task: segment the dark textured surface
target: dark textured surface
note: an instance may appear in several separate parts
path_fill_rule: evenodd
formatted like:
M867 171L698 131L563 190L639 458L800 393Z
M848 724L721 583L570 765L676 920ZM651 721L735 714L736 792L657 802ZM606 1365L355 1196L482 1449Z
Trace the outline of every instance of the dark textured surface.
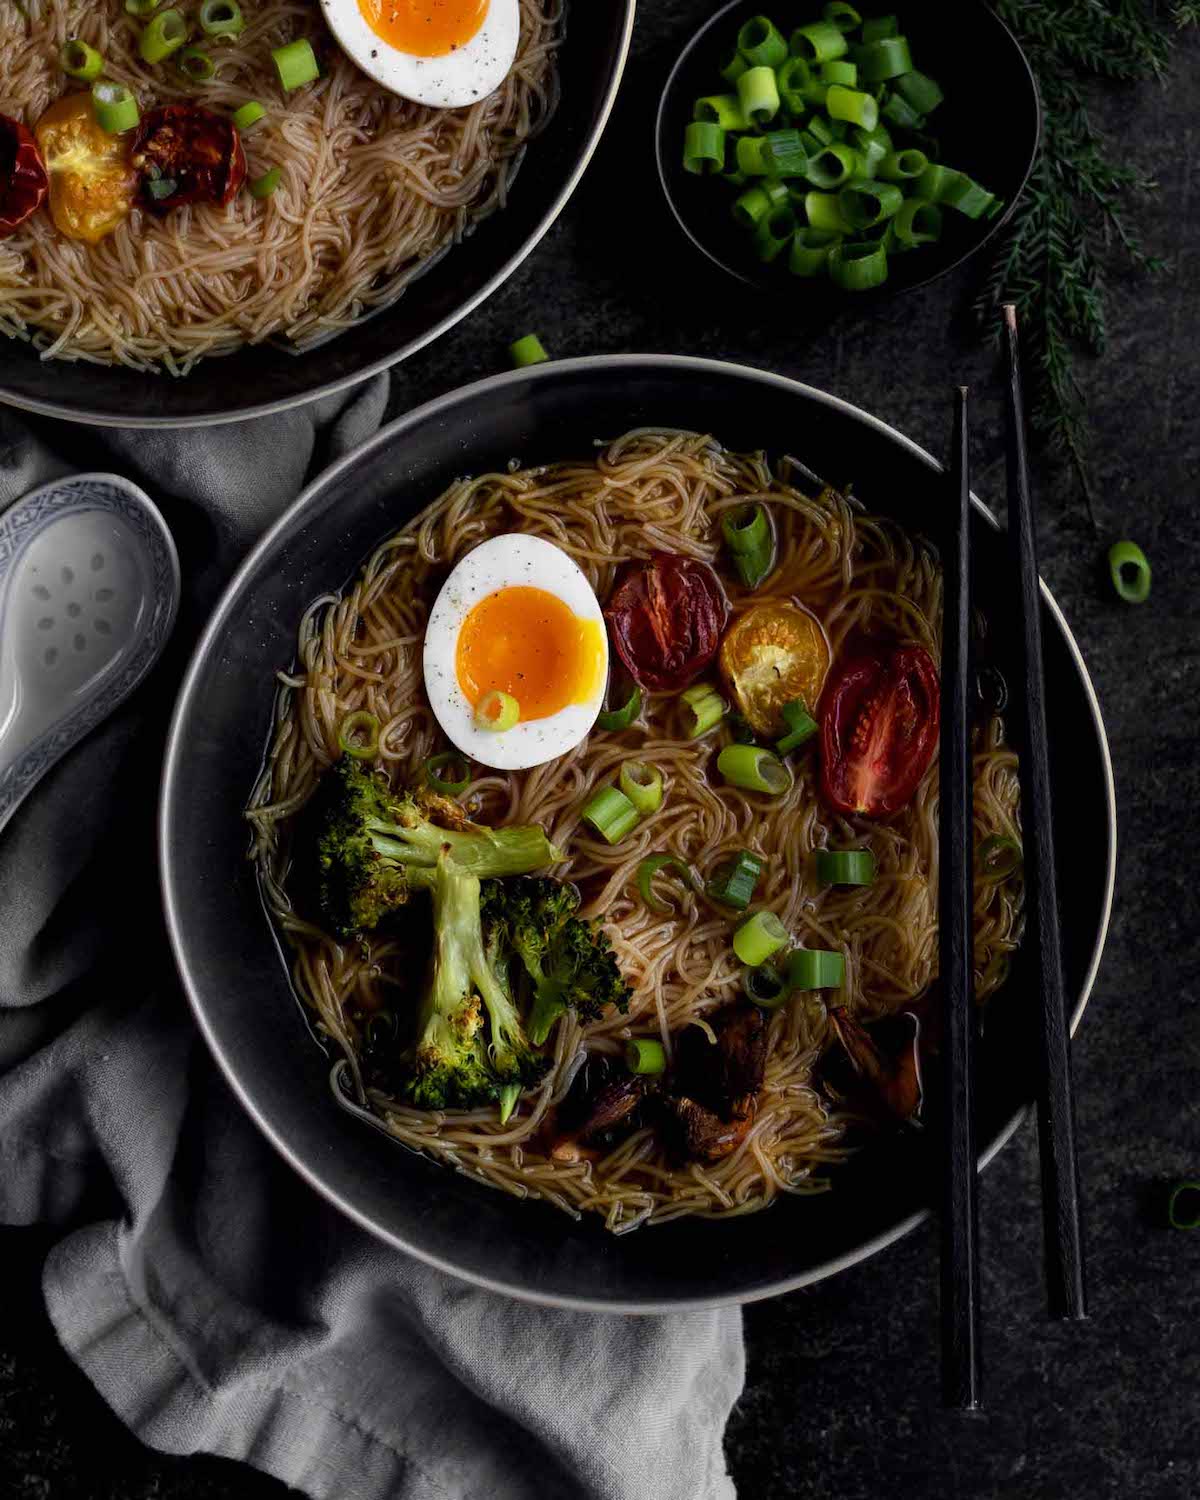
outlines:
M986 1413L968 1420L937 1409L936 1238L928 1229L824 1286L749 1310L750 1380L729 1432L729 1457L742 1494L755 1500L968 1497L972 1500L1176 1500L1200 1489L1199 1238L1157 1229L1149 1205L1156 1180L1200 1170L1196 811L1200 790L1196 741L1200 648L1193 580L1200 558L1194 506L1200 462L1200 371L1195 360L1200 292L1197 105L1200 101L1200 47L1180 50L1170 87L1113 94L1105 113L1162 190L1142 213L1148 243L1168 257L1171 273L1156 283L1113 281L1111 350L1083 373L1092 403L1096 487L1102 528L1139 539L1155 564L1153 599L1139 611L1119 605L1097 579L1101 551L1065 478L1038 464L1042 565L1080 640L1106 714L1119 791L1120 857L1115 917L1101 977L1075 1047L1082 1180L1089 1225L1091 1320L1082 1326L1050 1325L1043 1314L1035 1139L1026 1129L987 1172L981 1188ZM693 264L649 193L648 105L688 19L707 12L701 0L652 0L642 8L635 59L614 129L574 204L537 254L483 310L396 375L396 410L502 365L507 342L534 327L556 353L650 349L704 353L774 367L859 402L940 453L946 440L949 386L964 380L977 386L976 489L996 502L1004 485L998 380L989 355L971 342L962 312L970 277L959 277L820 331L791 325L778 309L732 299L721 282L682 283ZM198 1500L283 1495L281 1485L214 1459L169 1460L146 1452L118 1426L56 1348L37 1295L44 1236L6 1231L0 1238L5 1276L0 1336L0 1496L84 1500Z

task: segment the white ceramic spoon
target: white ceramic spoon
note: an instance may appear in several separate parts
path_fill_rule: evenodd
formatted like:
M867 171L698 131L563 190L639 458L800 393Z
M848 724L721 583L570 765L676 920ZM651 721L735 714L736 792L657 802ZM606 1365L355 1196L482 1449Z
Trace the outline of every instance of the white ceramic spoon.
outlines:
M64 754L130 694L157 660L174 624L179 596L179 564L173 540L157 508L138 487L114 474L84 474L53 481L0 514L0 829L33 785Z

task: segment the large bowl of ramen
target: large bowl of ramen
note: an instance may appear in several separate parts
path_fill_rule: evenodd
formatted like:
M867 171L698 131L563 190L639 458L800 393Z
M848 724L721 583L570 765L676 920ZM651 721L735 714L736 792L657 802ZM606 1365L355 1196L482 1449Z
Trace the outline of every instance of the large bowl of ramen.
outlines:
M635 0L565 6L560 0L494 0L493 12L511 9L520 34L510 71L472 104L443 109L404 98L361 70L336 44L326 20L358 10L357 0L271 0L246 9L215 0L196 6L127 7L119 0L42 0L0 12L0 399L43 414L121 426L191 425L252 417L344 388L412 354L468 313L503 282L553 223L590 159L614 102L630 41ZM106 132L96 119L93 88L125 89L141 116L123 133ZM190 33L189 47L152 62L143 55L143 36L168 15ZM285 89L278 66L296 46L310 69ZM103 69L95 84L64 71L64 63L83 73ZM208 36L203 26L241 28Z
M252 551L215 612L185 677L167 749L160 830L165 907L174 951L201 1029L235 1093L285 1159L353 1220L426 1263L518 1297L635 1312L760 1298L817 1280L886 1246L923 1218L937 1186L936 777L940 466L901 433L843 401L773 374L681 356L619 356L565 361L476 383L405 416L320 478ZM978 1131L984 1163L1008 1140L1033 1100L1029 1034L1035 1019L1021 949L1020 810L1005 691L1016 627L997 523L975 504L978 698L975 720L975 960L982 1018ZM1059 609L1043 591L1056 827L1074 875L1064 893L1065 968L1074 1024L1081 1018L1105 939L1115 864L1114 791L1104 729L1084 664ZM578 722L585 691L520 718L455 717L454 694L489 662L528 705L574 648L568 608L607 631L609 687ZM353 906L345 898L346 796L365 793L385 833L354 866Z

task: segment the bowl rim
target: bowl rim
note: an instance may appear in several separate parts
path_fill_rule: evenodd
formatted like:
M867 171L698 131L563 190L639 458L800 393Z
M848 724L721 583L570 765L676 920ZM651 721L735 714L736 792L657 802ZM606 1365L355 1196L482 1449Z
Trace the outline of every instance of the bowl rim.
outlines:
M976 5L1008 37L1027 77L1034 107L1034 143L1015 192L981 238L948 263L915 282L899 286L886 284L851 298L836 288L839 307L866 306L924 288L960 267L980 253L1010 221L1026 189L1041 152L1044 127L1044 114L1036 76L1021 44L1001 16L981 0ZM654 120L654 152L659 185L671 215L684 237L712 266L743 285L765 294L773 290L762 278L729 265L695 234L679 209L665 161L665 116L669 97L674 93L677 77L697 46L747 0L728 0L690 38L679 53L661 90ZM797 311L805 304L797 301Z
M624 7L624 17L601 108L562 187L520 245L473 295L423 333L360 370L328 381L303 393L230 411L213 411L180 417L139 415L135 410L119 414L73 407L54 400L11 392L0 377L0 403L38 415L94 426L139 429L177 429L227 425L297 409L362 384L416 354L464 319L501 287L540 244L571 198L601 141L617 99L631 48L637 0L614 0ZM337 335L353 332L354 324Z
M356 1225L423 1264L478 1287L535 1304L593 1312L658 1315L684 1310L748 1304L811 1285L865 1260L905 1236L932 1215L930 1207L920 1208L845 1254L761 1288L715 1297L613 1300L541 1292L526 1285L468 1272L380 1225L340 1197L263 1117L208 1021L200 986L186 964L185 915L174 893L176 779L189 744L182 730L201 672L217 645L234 601L263 558L293 527L312 501L333 478L431 420L454 421L454 407L485 392L501 395L511 386L557 380L563 372L643 368L687 374L721 374L774 387L790 395L845 413L899 445L935 473L945 473L944 466L911 438L853 403L786 376L734 362L686 355L626 354L578 357L510 371L456 387L397 418L322 472L259 539L226 585L194 649L180 686L165 743L157 822L158 864L163 909L170 947L196 1023L227 1084L268 1141L311 1187ZM1100 703L1075 637L1046 583L1038 578L1043 602L1058 626L1084 691L1099 746L1104 788L1108 854L1101 911L1091 955L1071 1014L1070 1029L1074 1036L1090 997L1107 936L1114 894L1117 844L1115 780ZM1031 1103L1019 1108L978 1155L979 1171L989 1164L1035 1109ZM970 501L976 513L998 534L1003 529L994 513L972 492Z

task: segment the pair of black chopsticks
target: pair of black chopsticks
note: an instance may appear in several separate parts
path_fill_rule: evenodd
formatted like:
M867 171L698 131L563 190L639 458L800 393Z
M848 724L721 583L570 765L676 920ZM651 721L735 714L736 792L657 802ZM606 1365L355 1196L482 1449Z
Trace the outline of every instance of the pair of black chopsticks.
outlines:
M972 944L973 866L970 724L971 663L970 494L967 388L956 392L950 479L951 526L945 558L940 781L940 964L945 1006L944 1072L945 1088L941 1287L943 1402L968 1411L980 1407L979 1277L976 1155L973 1124L973 1058L975 1027ZM1025 940L1037 1003L1038 1113L1048 1302L1052 1316L1077 1319L1086 1316L1070 1061L1056 890L1035 522L1029 484L1015 306L1004 304L1004 342L1006 361L1008 521L1011 567L1022 622L1016 667L1021 679L1019 753L1027 907Z

